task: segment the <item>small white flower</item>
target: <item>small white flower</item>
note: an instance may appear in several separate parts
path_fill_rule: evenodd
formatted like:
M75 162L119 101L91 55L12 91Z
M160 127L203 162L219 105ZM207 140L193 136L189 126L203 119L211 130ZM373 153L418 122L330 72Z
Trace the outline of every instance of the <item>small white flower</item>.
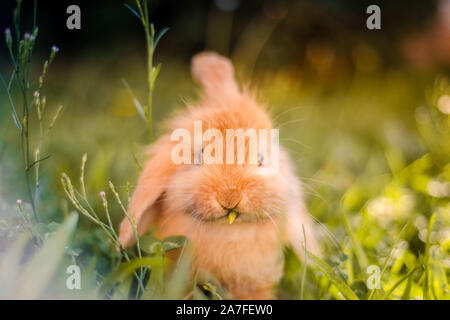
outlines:
M105 198L106 195L104 191L101 191L100 194L101 197L104 198Z
M51 51L56 53L59 52L60 49L56 46L54 46L56 45L52 46L51 50L53 50Z
M18 205L21 205L22 204L22 200L18 199L17 202Z

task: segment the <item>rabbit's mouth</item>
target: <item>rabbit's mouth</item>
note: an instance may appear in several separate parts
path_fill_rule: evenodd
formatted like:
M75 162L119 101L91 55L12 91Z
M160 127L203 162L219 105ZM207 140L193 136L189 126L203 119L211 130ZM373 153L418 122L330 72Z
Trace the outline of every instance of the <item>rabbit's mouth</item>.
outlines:
M224 214L217 216L210 216L206 217L206 216L198 212L194 211L189 211L190 215L195 218L195 219L205 223L215 223L226 224L231 225L237 223L243 223L260 222L270 218L266 216L262 216L258 214L244 213L235 210L231 210Z
M233 211L233 214L229 213L227 213L223 215L210 217L206 217L202 214L194 211L190 211L190 215L194 217L196 219L203 222L212 222L223 223L227 222L231 224L235 222L239 214L235 211Z
M234 223L240 214L240 213L234 210L230 210L228 213L219 217L208 218L206 219L203 218L202 220L206 222L216 221L217 222L225 222L225 221L230 225Z

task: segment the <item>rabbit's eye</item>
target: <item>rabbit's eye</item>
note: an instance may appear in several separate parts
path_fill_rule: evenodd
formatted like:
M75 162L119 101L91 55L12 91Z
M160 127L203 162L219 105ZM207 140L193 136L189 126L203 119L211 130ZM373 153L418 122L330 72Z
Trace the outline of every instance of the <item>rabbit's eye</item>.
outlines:
M260 153L259 151L258 156L258 166L260 167L264 165L264 156L261 151Z
M199 165L201 165L203 161L202 161L203 156L204 148L202 147L201 151L195 155L195 159L194 164Z

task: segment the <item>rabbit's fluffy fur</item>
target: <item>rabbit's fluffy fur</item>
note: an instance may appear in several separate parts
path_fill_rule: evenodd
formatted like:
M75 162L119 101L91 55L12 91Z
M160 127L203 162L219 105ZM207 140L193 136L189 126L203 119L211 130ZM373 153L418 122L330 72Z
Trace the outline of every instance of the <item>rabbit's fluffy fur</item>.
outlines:
M268 299L272 297L272 287L281 277L283 260L280 251L280 241L291 244L300 257L304 255L303 242L303 225L306 231L308 250L317 251L317 245L313 226L304 204L301 186L295 175L294 168L285 150L280 146L279 172L273 175L259 175L256 164L185 164L175 165L171 158L171 150L179 142L170 140L170 131L180 128L188 129L193 137L193 120L202 120L203 131L209 128L219 129L225 135L225 129L271 129L272 125L270 117L249 92L240 90L234 78L233 66L229 60L215 53L200 53L192 59L192 72L194 79L204 88L199 104L191 105L169 123L169 133L159 138L150 148L150 154L130 203L129 213L135 221L140 236L153 227L160 238L175 235L186 235L194 249L194 270L205 271L215 276L236 299ZM130 221L126 217L120 225L120 241L125 248L131 246L135 241ZM234 208L238 215L234 224L228 224L226 218L228 211L224 208Z

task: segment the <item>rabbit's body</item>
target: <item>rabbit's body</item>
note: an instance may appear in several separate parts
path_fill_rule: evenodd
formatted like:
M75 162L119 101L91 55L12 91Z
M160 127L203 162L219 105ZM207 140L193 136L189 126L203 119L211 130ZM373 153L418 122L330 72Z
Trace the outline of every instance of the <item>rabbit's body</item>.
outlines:
M182 212L177 213L163 210L161 218L155 227L158 235L162 238L172 235L186 235L195 249L195 270L204 271L215 276L232 294L236 299L253 299L270 298L272 286L280 278L282 269L282 261L280 255L280 244L277 231L269 220L258 224L250 224L246 225L235 223L231 226L227 224L212 224L203 228L196 220ZM173 219L174 213L178 218Z
M281 243L291 243L298 253L302 254L303 226L306 231L308 249L315 251L317 246L312 225L303 203L302 191L287 153L281 147L279 153L279 170L273 175L260 175L260 169L273 159L263 159L255 163L174 164L172 152L178 142L172 140L170 135L164 135L150 148L150 158L140 178L129 209L137 224L139 235L154 227L160 237L175 235L186 235L195 249L195 268L212 274L225 285L234 297L261 299L271 297L271 288L281 276L282 266ZM204 87L204 95L198 106L191 106L172 120L170 130L182 129L194 136L194 121L201 121L204 130L214 129L226 136L227 130L250 129L271 131L272 127L271 119L250 93L240 92L234 80L231 62L211 52L195 56L192 68L194 78ZM121 225L120 238L122 244L127 247L135 241L129 220L124 220ZM191 146L194 151L192 159L198 156L203 157L208 147L202 144L200 154L195 154L195 146ZM245 141L245 153L250 159L250 145ZM231 213L235 214L235 219L229 220Z

